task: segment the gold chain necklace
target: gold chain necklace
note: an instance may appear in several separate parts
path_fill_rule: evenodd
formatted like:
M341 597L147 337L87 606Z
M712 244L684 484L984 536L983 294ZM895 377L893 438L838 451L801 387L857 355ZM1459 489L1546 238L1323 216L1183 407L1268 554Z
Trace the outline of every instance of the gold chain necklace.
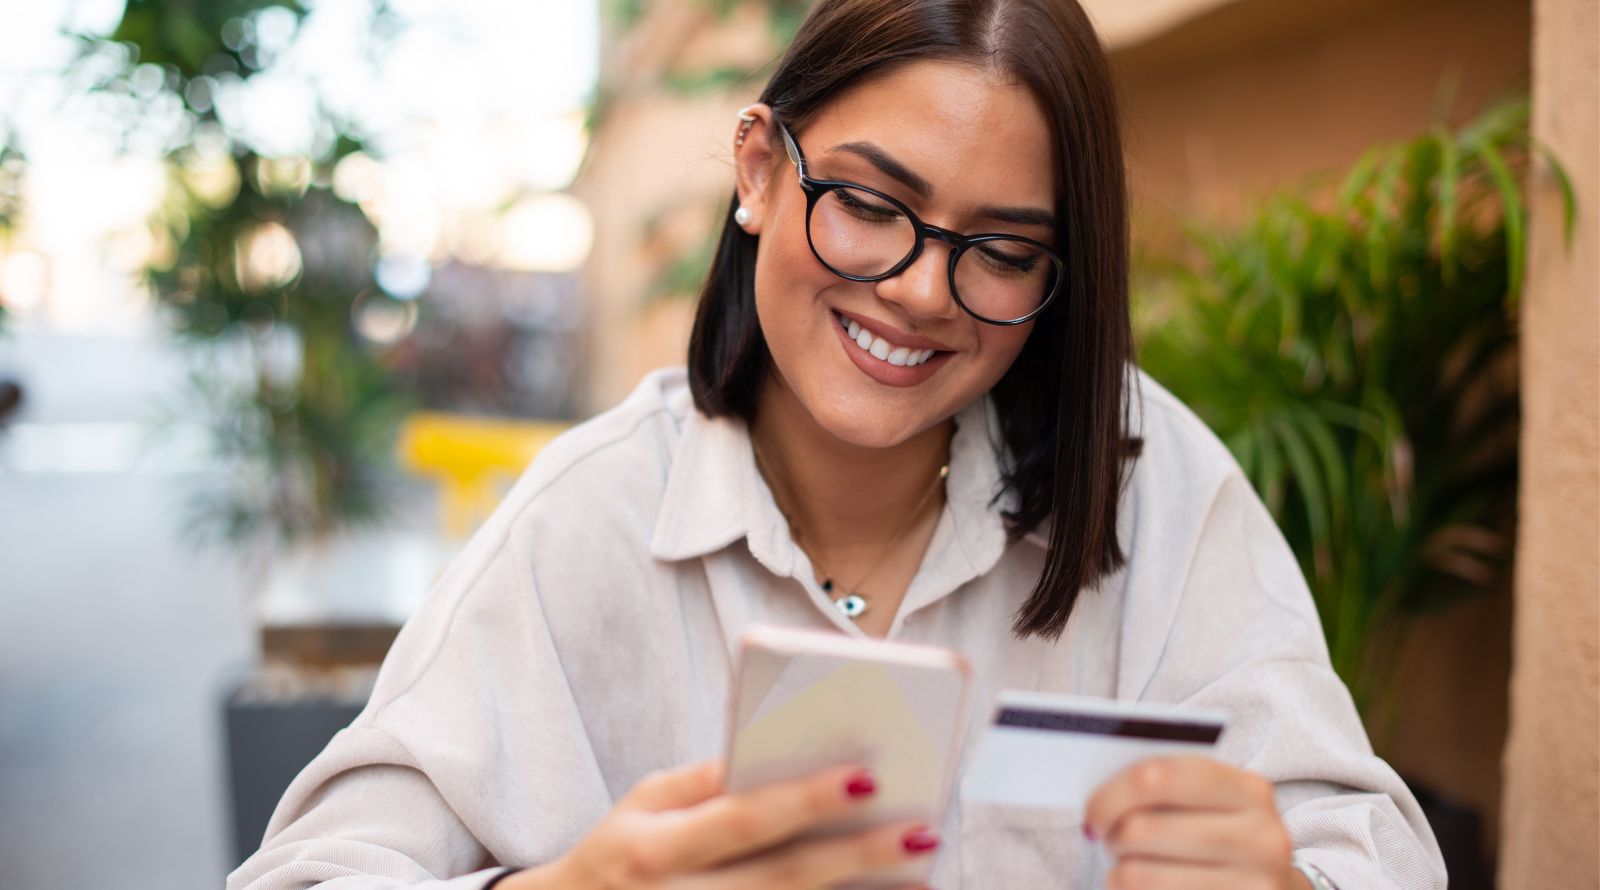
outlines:
M934 494L949 475L948 463L941 465L933 483L866 571L862 573L855 583L847 586L842 596L832 598L836 587L833 575L826 571L813 557L813 568L822 574L821 587L842 614L852 619L858 618L866 612L869 605L859 586L869 579L892 551L894 547L922 512ZM752 434L751 442L757 468L773 490L775 504L790 528L791 536L796 545L804 547L802 530L779 499L774 476Z

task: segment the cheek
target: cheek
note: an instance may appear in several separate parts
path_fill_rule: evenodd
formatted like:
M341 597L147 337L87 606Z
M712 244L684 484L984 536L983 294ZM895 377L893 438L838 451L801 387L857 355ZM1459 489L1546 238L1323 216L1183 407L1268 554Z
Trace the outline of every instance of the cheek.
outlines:
M762 236L758 261L758 277L764 270L767 283L779 289L794 289L805 286L815 290L843 281L818 263L811 251L807 238L804 219L804 208L801 204L790 212L782 212Z
M1023 348L1034 326L1034 321L1022 325L1002 327L979 324L977 360L979 372L984 379L983 389L986 390L999 380L1012 365Z
M815 326L807 322L815 313L816 299L825 289L839 285L843 281L818 264L805 241L804 231L780 223L763 235L758 250L755 277L757 311L766 337L770 345L802 335L805 330Z

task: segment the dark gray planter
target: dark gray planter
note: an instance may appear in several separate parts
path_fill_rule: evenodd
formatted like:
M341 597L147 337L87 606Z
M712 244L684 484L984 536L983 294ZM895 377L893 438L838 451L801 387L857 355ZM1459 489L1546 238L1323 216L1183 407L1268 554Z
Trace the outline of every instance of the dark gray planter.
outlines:
M260 695L252 677L230 689L224 701L225 734L233 834L233 862L237 865L258 849L273 810L295 775L328 744L335 733L349 724L365 704L366 696L339 696L317 693L289 697Z

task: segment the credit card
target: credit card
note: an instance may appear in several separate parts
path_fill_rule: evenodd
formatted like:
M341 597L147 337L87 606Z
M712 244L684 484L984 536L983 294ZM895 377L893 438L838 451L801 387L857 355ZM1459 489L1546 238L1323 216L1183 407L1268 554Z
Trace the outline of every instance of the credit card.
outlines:
M1081 812L1092 793L1120 771L1144 759L1177 755L1205 755L1212 751L1228 720L1222 711L1030 691L1006 690L999 693L992 724L985 732L964 771L961 787L962 802L1027 806Z

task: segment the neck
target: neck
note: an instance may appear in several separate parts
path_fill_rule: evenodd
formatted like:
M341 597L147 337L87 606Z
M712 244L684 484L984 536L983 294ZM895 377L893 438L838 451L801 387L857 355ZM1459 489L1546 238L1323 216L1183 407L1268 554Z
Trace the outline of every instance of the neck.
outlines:
M808 549L819 548L829 555L844 559L881 549L905 526L910 512L943 504L942 485L935 490L940 468L948 462L952 422L948 419L894 446L883 448L864 447L843 441L818 424L785 383L773 373L764 385L751 435L763 459L778 502L802 531Z

